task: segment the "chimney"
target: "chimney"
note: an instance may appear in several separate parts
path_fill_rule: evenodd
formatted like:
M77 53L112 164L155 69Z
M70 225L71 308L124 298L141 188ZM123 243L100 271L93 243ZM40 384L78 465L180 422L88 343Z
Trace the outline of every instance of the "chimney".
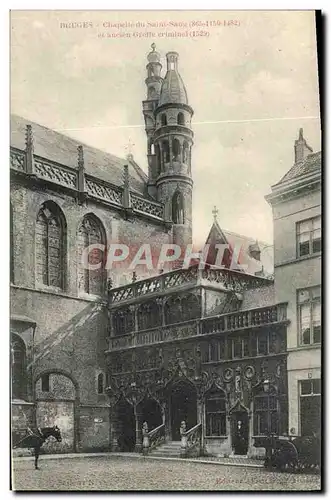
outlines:
M297 140L295 140L294 150L295 152L295 163L301 162L305 160L307 156L313 152L313 150L307 143L303 136L303 128L300 128L299 132L299 136Z

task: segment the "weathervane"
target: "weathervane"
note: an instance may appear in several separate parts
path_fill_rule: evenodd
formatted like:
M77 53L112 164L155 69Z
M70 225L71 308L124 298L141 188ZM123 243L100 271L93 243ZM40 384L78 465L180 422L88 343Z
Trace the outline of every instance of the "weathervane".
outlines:
M212 212L214 219L215 223L217 220L217 216L219 211L215 205Z

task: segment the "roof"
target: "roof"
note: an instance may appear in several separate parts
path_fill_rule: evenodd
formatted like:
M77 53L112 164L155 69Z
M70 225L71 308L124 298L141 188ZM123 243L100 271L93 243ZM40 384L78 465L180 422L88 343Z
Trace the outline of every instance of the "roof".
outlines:
M170 103L181 104L188 104L187 93L182 79L179 73L175 70L168 70L166 74L162 84L160 98L159 102L159 106Z
M84 144L72 138L19 116L15 115L11 115L11 146L23 150L25 149L25 143L26 125L31 125L32 129L34 145L34 152L36 155L72 168L78 168L78 156L77 149L79 145L83 145L85 170L89 174L99 179L113 184L119 186L123 186L123 169L124 165L129 163L130 181L130 189L146 196L146 190L147 176L133 160L126 160Z
M229 244L230 248L240 249L238 260L239 264L247 265L245 272L251 274L261 274L263 276L271 276L274 270L273 259L273 245L259 240L222 229L216 219L212 226L206 241L206 244L210 244L212 246L218 244ZM260 261L253 257L253 250L257 251L260 250Z
M314 153L310 154L306 157L304 161L296 162L291 168L282 178L277 184L277 185L292 179L297 178L310 173L317 172L321 169L321 151Z

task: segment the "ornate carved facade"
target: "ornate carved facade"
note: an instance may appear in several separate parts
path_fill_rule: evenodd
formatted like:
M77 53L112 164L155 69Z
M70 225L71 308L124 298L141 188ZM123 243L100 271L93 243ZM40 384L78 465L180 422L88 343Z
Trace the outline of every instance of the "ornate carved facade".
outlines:
M110 290L110 331L108 359L109 386L107 390L110 397L114 422L119 421L116 416L124 400L129 406L133 416L131 424L136 431L129 430L131 447L141 448L142 440L141 430L145 420L148 428L152 432L151 418L156 427L164 423L164 441L173 441L180 438L180 424L184 419L187 431L201 423L202 453L258 455L261 438L270 433L287 433L286 360L286 304L281 304L242 310L238 304L230 301L234 292L240 288L242 302L246 292L255 287L268 289L273 283L261 277L249 282L246 275L225 270L213 273L203 272L203 276L214 277L207 285L192 279L183 284L180 278L174 279L175 274L181 275L184 271L170 272L174 286L165 289L161 286L155 286L152 293L147 280L128 285L120 303L111 300L121 292L117 289ZM112 428L112 449L121 449L121 442L125 441L126 431L114 424ZM232 304L232 312L215 316L215 294L221 300ZM161 420L154 423L154 416L146 411L152 401L158 404ZM128 289L138 287L146 292L138 295L131 293ZM145 323L139 323L139 313L146 310ZM191 277L197 276L199 271L196 267L189 270ZM167 282L170 277L165 274L154 279ZM238 424L242 435L242 445L238 441ZM125 317L125 321L118 320Z

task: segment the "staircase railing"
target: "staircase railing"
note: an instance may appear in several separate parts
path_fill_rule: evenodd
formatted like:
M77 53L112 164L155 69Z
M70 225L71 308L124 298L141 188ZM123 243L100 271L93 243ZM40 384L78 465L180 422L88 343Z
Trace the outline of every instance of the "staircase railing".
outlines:
M147 422L144 422L142 428L143 442L143 446L142 448L143 454L147 454L155 448L165 442L165 425L164 423L148 432L148 426Z
M184 457L192 456L193 455L198 456L201 454L202 444L202 425L203 424L199 423L187 431L186 430L186 422L183 421L180 428L181 442L181 456Z

